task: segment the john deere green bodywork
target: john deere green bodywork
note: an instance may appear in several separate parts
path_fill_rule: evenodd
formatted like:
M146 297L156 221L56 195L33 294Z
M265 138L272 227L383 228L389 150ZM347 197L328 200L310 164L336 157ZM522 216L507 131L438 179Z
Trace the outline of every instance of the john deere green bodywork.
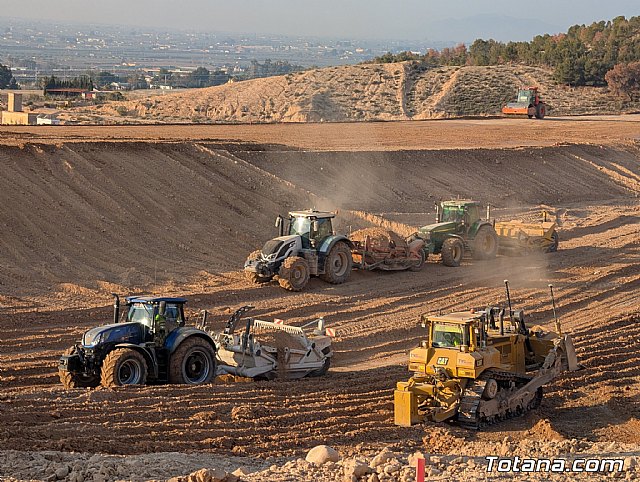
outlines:
M488 219L482 219L480 215L481 207L478 202L467 200L454 200L442 202L437 206L437 222L420 228L417 235L425 240L425 250L430 254L443 254L443 263L452 266L458 266L465 251L470 251L473 256L479 258L489 258L494 257L497 250L497 236L492 224Z

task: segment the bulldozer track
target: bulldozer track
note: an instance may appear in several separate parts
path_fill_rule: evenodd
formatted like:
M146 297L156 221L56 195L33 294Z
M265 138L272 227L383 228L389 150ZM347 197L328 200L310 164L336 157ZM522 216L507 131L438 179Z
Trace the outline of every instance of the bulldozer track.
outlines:
M542 390L538 389L532 399L525 405L521 411L517 410L515 411L510 409L508 404L501 404L499 411L490 416L483 416L479 415L479 411L480 405L483 401L482 396L487 382L490 378L503 382L507 381L520 383L520 387L530 381L533 377L519 375L507 372L488 370L466 388L460 402L458 417L458 423L463 427L468 429L477 430L500 421L522 415L526 412L535 408L540 404L542 396Z

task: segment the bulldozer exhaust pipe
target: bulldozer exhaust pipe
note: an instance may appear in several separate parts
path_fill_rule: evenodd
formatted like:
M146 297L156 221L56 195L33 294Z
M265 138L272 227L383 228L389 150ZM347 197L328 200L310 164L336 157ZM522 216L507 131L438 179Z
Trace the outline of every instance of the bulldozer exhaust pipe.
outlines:
M506 297L509 310L509 317L512 318L513 314L511 299L510 297L509 282L508 280L504 280L505 287L506 291Z
M113 315L113 321L114 323L118 323L119 319L120 307L120 301L119 297L116 293L112 293L113 298L114 296Z
M555 322L556 330L558 334L558 335L562 336L562 331L560 322L558 316L557 317L556 307L553 289L553 285L549 283L548 288L549 286L551 296L553 312Z

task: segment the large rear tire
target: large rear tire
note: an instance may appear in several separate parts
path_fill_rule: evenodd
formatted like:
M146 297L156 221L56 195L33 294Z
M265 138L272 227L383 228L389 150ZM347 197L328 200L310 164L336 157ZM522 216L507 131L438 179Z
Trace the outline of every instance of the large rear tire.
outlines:
M295 256L296 257L290 257L284 260L278 274L278 281L281 287L287 290L297 292L302 290L308 283L310 276L310 269L308 263L304 258Z
M96 388L100 383L100 378L96 376L92 376L70 372L62 370L58 370L59 377L61 382L66 389L85 388ZM72 347L65 351L65 355L73 355L75 352L75 347Z
M474 259L490 259L495 258L498 248L498 238L494 228L489 225L483 225L478 230L471 246Z
M345 242L339 241L333 247L325 259L324 272L321 276L324 281L333 284L341 284L348 280L353 266L353 261L350 248Z
M213 379L216 370L215 361L215 352L210 343L203 339L198 337L191 337L183 341L171 356L169 363L169 382L176 384L189 384L193 385L209 383Z
M101 375L101 382L104 387L115 387L127 385L144 385L146 382L148 367L144 356L136 350L127 348L117 348L109 353L105 358L102 366Z
M545 104L541 103L539 103L536 107L536 115L535 115L537 119L544 119L544 118L546 114L546 108Z
M462 241L458 238L449 238L444 241L443 246L441 251L442 261L445 266L452 267L458 267L463 259L464 253L464 245Z

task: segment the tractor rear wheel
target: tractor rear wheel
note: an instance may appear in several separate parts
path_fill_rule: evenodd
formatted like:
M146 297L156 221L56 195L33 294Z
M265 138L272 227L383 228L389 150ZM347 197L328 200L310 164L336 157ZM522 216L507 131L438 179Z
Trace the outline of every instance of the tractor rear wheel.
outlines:
M455 267L459 266L463 258L464 254L464 245L462 241L458 238L449 238L444 241L441 252L442 259L443 265L451 267Z
M66 389L85 388L96 388L100 383L99 377L69 372L63 370L59 370L58 373L61 382ZM65 355L73 355L75 352L75 347L70 347L65 353Z
M496 256L498 248L498 238L494 228L489 225L483 225L478 230L471 246L474 259L490 259Z
M417 264L412 265L409 269L415 272L420 271L423 267L426 261L426 256L425 251L421 249L419 252L420 258L420 259Z
M147 364L143 355L134 349L124 348L117 348L109 353L105 358L102 366L101 375L101 382L104 387L114 387L126 385L144 385L147 377Z
M210 343L203 339L198 337L192 337L183 341L171 356L169 364L169 382L176 384L200 384L209 383L215 375L215 352Z
M281 287L290 291L301 291L308 283L310 276L310 270L308 262L304 258L295 256L296 257L290 257L284 260L278 274L278 281Z
M340 284L345 282L349 278L352 268L353 262L350 248L345 242L339 241L333 247L325 259L324 274L321 276L323 280L332 284Z
M536 113L535 117L538 119L544 119L544 118L546 114L546 109L545 104L544 104L541 103L536 106Z

